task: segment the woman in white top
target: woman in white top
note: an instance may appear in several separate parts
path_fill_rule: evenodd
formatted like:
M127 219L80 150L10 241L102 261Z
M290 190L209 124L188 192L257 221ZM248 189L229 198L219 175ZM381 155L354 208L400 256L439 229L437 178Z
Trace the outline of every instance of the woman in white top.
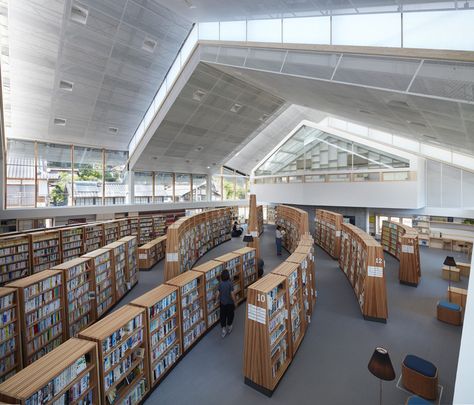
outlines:
M285 232L279 225L276 228L275 236L277 251L277 255L279 256L281 255L282 245L282 237L284 236Z

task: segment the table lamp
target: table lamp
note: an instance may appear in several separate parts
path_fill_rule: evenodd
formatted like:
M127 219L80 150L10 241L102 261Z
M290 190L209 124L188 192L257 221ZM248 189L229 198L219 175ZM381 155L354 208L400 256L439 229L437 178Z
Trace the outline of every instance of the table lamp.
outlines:
M381 347L377 347L374 352L369 362L368 367L369 371L374 375L380 380L380 399L379 403L382 405L382 380L390 381L395 379L395 373L387 350Z
M450 256L447 256L445 259L443 264L449 268L448 289L448 297L449 303L451 300L451 267L456 267L456 263L454 257Z

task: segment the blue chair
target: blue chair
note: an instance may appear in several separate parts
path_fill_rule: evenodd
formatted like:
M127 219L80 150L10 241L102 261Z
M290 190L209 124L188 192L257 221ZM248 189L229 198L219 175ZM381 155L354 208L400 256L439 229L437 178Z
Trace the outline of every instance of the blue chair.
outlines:
M402 383L405 388L417 395L429 400L436 400L438 393L438 368L430 362L414 355L407 355L402 363Z
M442 300L437 303L437 319L441 321L452 325L459 326L462 324L462 308L460 305L444 300Z
M409 397L406 402L405 405L432 405L432 403L416 395Z

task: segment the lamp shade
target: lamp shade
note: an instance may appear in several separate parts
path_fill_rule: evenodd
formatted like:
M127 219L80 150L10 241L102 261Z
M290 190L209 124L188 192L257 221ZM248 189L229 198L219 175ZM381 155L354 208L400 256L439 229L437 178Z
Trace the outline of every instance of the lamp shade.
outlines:
M395 374L392 363L387 350L381 347L377 347L374 352L369 362L368 367L369 371L378 378L382 380L390 381L395 379Z
M447 266L454 267L456 267L456 263L454 257L450 256L447 256L443 264Z
M254 240L252 235L250 234L246 234L245 236L244 234L243 242L249 243L247 242L253 242L253 240Z

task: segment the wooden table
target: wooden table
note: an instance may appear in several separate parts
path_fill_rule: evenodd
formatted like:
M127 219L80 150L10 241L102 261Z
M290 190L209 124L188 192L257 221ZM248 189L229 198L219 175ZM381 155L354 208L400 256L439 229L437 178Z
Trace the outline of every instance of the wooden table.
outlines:
M457 282L460 281L460 269L457 267L442 266L442 278L446 280L449 280L453 282Z
M470 263L466 263L458 262L456 264L459 269L460 269L461 275L461 276L465 277L469 277L470 275L470 271L471 267Z
M450 302L460 305L464 311L466 305L467 295L467 289L460 288L452 286L448 288L447 293L447 297Z

